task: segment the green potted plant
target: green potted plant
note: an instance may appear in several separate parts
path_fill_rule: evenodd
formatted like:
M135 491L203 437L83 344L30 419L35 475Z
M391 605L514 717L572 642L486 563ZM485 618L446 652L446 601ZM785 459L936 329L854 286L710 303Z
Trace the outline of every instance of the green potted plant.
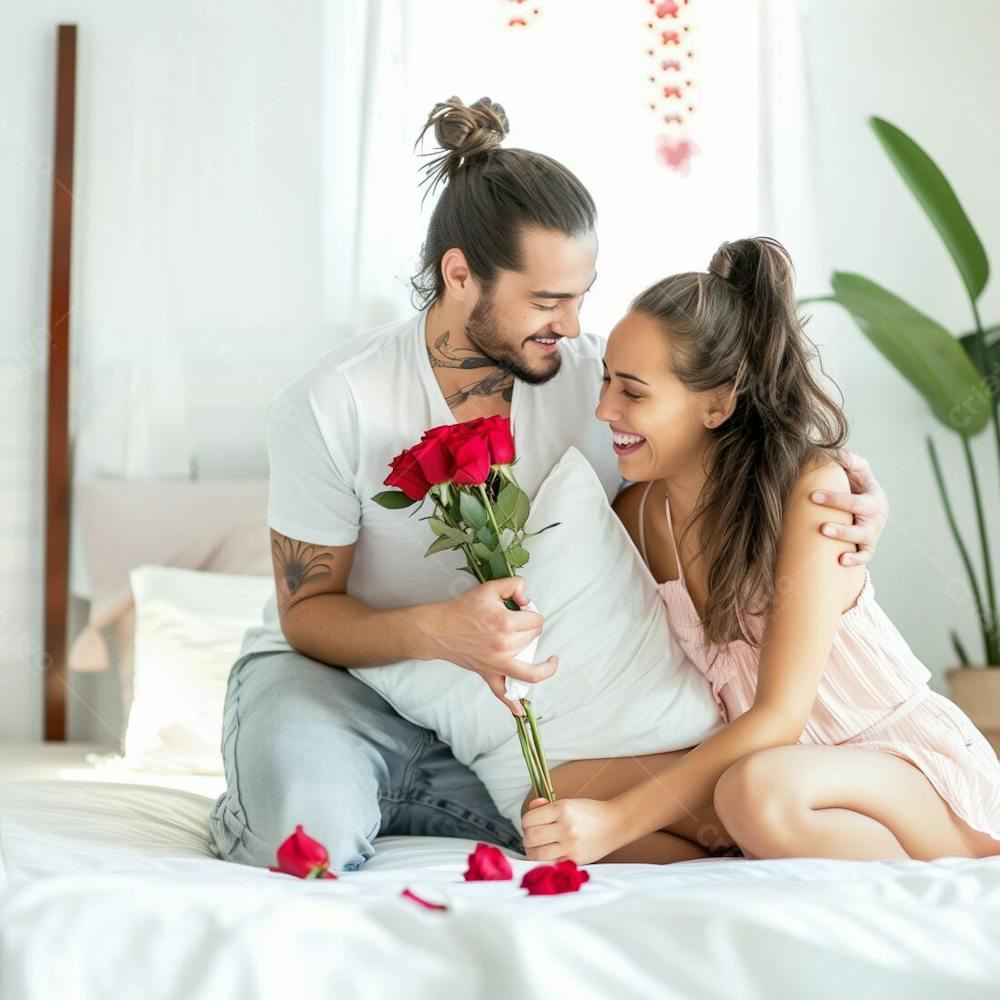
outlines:
M979 570L959 528L932 435L926 437L931 468L949 527L962 560L981 633L983 660L975 666L954 629L949 633L959 664L946 671L950 694L996 748L1000 751L1000 621L992 568L987 516L970 441L990 426L995 440L1000 475L1000 325L984 329L977 303L989 277L989 262L982 244L948 180L927 153L906 133L883 119L872 117L868 121L885 152L937 231L954 262L969 299L974 328L959 337L888 290L860 274L834 271L831 277L832 294L799 300L835 302L847 310L868 340L925 399L937 419L960 439L976 518Z

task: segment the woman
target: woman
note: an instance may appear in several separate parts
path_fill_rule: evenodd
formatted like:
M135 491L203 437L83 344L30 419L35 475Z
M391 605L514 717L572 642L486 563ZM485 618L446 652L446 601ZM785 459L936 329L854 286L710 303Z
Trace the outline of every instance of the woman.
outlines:
M795 310L791 260L777 241L755 237L721 245L707 270L670 276L641 293L609 338L597 417L611 425L623 477L635 483L615 505L644 555L657 581L674 637L709 680L727 725L694 749L646 757L572 762L552 772L558 801L533 800L523 815L524 847L532 860L669 862L729 852L756 858L807 856L858 859L973 857L1000 854L1000 761L961 709L926 686L929 675L877 604L866 567L835 565L817 528L828 516L809 501L811 492L847 490L846 472L829 456L847 437L846 419L809 371L809 350ZM833 513L845 525L851 515Z

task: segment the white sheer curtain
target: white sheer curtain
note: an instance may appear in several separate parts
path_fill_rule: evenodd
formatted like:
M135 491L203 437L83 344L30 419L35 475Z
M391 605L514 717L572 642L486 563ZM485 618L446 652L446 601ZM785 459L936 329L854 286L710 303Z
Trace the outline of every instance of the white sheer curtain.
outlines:
M830 261L821 221L819 169L813 93L810 84L803 27L803 13L799 0L760 0L760 186L761 224L763 231L781 240L788 247L795 265L799 295L819 294L829 289ZM819 338L815 327L809 326L806 331L818 342L826 374L837 380L841 365L836 343Z
M323 315L327 335L333 342L405 315L410 309L409 278L420 243L420 214L413 169L415 122L407 116L408 71L411 59L421 60L430 54L415 51L406 27L413 6L404 0L356 0L350 3L330 3L323 5L323 63L321 148Z
M505 105L513 128L506 143L549 153L576 172L594 195L599 211L600 275L584 311L584 327L605 335L644 285L672 271L704 267L720 240L766 231L789 243L808 291L826 282L814 209L809 104L801 49L798 0L694 0L689 8L694 138L700 150L684 177L656 162L645 56L651 7L645 0L610 5L602 0L544 0L528 28L507 28L510 5L496 0L312 0L289 19L277 4L256 2L249 17L237 3L153 9L154 24L117 7L115 22L104 22L101 56L81 63L83 101L78 161L75 474L144 477L247 473L263 456L253 430L275 381L302 368L339 340L410 312L410 283L434 199L421 206L420 160L412 146L433 104L454 94L470 102L485 94Z
M700 150L685 177L657 163L653 150L657 126L650 114L647 50L653 8L644 0L610 5L602 0L546 0L528 28L506 28L510 4L461 0L410 0L403 4L405 21L403 143L384 136L379 140L400 155L396 182L407 206L416 199L416 163L408 149L432 104L455 93L468 103L485 94L504 105L512 125L507 144L546 152L573 169L593 194L599 210L599 278L583 312L584 328L606 335L634 295L651 282L675 270L704 269L719 241L766 232L788 243L804 283L824 279L812 201L816 189L807 152L812 143L798 0L694 0L686 13L693 101L692 136ZM433 204L428 198L419 228L409 236L415 252Z

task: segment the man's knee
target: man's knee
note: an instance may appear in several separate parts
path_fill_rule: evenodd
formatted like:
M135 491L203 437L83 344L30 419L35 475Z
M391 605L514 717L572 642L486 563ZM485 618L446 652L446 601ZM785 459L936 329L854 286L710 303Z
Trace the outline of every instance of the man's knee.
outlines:
M241 799L236 802L233 790L227 790L213 808L211 821L212 833L219 853L224 859L260 867L275 866L278 846L301 824L305 833L322 843L328 851L330 868L340 870L356 870L374 854L373 842L382 824L378 784L338 767L332 771L292 771L280 767L270 774L262 774L252 783L241 782Z
M372 843L381 826L381 795L388 794L390 779L385 743L402 746L409 735L393 729L412 726L394 714L375 692L346 672L291 652L248 661L228 694L222 745L228 788L212 810L212 831L220 857L258 866L273 866L278 845L301 823L305 832L326 845L334 868L355 869L373 854Z

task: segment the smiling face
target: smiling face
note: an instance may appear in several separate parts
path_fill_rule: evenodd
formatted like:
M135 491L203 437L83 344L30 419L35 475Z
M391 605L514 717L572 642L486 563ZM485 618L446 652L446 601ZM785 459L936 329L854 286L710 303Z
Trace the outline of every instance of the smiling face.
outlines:
M524 266L520 271L500 269L489 295L479 294L464 323L469 343L495 364L528 383L541 384L555 376L561 368L561 344L564 339L575 339L580 333L579 315L586 293L596 279L597 238L593 231L580 238L549 230L526 229L521 244ZM460 260L453 263L464 267L464 257L459 250L454 252ZM542 344L543 340L553 341L551 345Z
M628 447L615 446L622 476L633 483L678 475L700 463L711 440L711 427L719 425L724 417L718 392L700 393L691 390L672 373L672 345L657 321L645 313L629 312L611 331L605 352L600 402L595 412L598 419L608 423L613 433L631 436ZM636 436L643 440L632 445Z

